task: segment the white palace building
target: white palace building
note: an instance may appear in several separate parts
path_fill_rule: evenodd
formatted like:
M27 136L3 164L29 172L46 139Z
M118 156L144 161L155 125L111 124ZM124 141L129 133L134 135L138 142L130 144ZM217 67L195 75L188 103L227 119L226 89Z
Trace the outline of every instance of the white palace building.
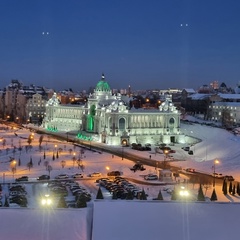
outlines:
M95 141L112 145L128 145L133 143L144 144L148 143L153 144L177 142L181 143L184 142L184 135L181 134L180 129L180 113L173 105L170 98L167 97L165 102L160 105L158 109L147 109L141 108L137 109L133 107L130 110L128 102L124 101L127 97L120 94L113 95L109 85L103 74L101 79L97 84L93 94L90 94L88 101L84 106L76 105L62 105L57 98L56 94L46 103L46 114L43 123L43 127L52 131L67 132L75 132L78 137L86 140Z

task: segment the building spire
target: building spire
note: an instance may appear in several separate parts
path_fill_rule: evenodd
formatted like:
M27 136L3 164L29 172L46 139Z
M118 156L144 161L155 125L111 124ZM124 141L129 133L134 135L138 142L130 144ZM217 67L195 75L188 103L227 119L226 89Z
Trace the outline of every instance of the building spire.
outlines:
M101 80L105 80L105 77L103 72L102 75Z

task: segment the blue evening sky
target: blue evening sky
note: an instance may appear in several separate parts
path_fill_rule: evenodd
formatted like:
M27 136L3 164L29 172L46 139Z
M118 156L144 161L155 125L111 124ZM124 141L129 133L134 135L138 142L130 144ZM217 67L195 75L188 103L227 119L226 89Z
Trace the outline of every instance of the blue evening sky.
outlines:
M75 90L87 89L91 86L95 86L103 72L112 88L127 88L130 84L132 89L196 88L217 79L220 83L225 82L228 86L235 87L240 78L240 1L232 0L93 0L0 0L0 88L4 87L13 79L20 79L25 85L32 84L58 89L71 88Z

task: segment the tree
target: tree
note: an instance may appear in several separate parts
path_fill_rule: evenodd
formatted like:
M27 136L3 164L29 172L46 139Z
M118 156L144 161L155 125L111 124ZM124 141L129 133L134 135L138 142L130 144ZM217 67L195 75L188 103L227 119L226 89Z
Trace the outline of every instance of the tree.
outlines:
M50 162L46 161L45 160L44 165L46 168L47 171L47 168L49 164L49 163Z
M205 201L205 199L202 188L202 185L200 184L198 192L197 200L200 201Z
M96 199L104 199L102 192L100 187L99 186L97 194Z
M172 200L174 201L177 200L177 196L175 188L172 192L171 199Z
M21 159L19 158L18 162L18 166L21 166Z
M28 162L32 165L30 166L33 166L32 156L31 158L30 156L30 162Z
M114 190L112 197L112 199L116 200L117 198L117 194Z
M42 134L39 138L39 146L41 146L43 140L43 136Z
M133 200L133 198L134 198L132 193L129 189L126 197L126 200Z
M236 189L235 185L233 186L232 195L235 195L236 191Z
M58 203L57 208L67 208L67 206L64 196L61 196Z
M7 196L5 194L5 198L4 207L9 207L9 204Z
M57 150L56 156L57 160L59 158L59 154Z
M140 200L147 200L147 197L145 192L143 188L142 190Z
M223 180L225 181L222 183L224 183L223 188L223 194L226 195L227 195L227 191L228 193L227 188L227 181Z
M52 170L53 169L51 165L48 164L47 168L48 174L49 172L49 176L50 178L50 173Z
M160 189L156 200L163 200L163 195L162 197L161 189Z
M80 194L77 199L76 206L78 208L83 208L87 207L86 196L85 198L84 194Z
M52 159L54 162L55 158L55 154L53 153Z
M239 196L240 196L240 185L238 181L237 186L237 190L236 191Z
M229 187L229 191L227 191L231 194L233 189L232 188L232 182L230 182Z
M215 189L214 188L210 199L212 201L217 201L217 197Z
M61 163L62 168L64 168L66 164L66 161L63 160L59 163Z
M43 158L46 159L46 154L44 149L44 153Z

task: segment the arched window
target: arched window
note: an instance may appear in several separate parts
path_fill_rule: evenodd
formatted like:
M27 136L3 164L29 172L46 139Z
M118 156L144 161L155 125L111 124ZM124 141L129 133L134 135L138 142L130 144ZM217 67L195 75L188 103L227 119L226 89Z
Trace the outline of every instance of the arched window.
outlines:
M174 125L175 122L174 118L170 118L169 120L169 124L172 125Z
M119 121L119 130L125 130L125 119L124 118L120 118Z

